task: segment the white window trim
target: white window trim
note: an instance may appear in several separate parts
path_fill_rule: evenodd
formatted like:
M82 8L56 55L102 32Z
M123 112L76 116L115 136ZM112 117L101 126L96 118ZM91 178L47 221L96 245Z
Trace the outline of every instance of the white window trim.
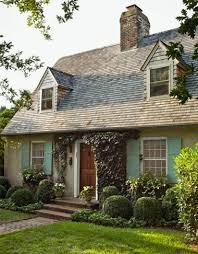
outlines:
M51 86L46 86L41 89L40 92L40 112L46 112L44 113L49 112L50 112L54 111L55 107L55 87L50 85ZM43 90L48 89L50 89L51 88L53 89L52 100L52 109L42 110L42 94Z
M33 160L32 156L32 152L33 150L32 145L35 144L39 144L37 143L41 144L39 143L44 144L47 142L45 141L32 141L31 144L30 157L30 163L31 169L33 165L32 164L32 158Z
M168 174L168 146L167 137L143 137L140 139L141 145L140 152L142 156L143 156L143 142L146 140L166 140L166 178ZM142 159L140 163L140 171L142 175L143 173L143 162L144 158L142 157Z
M146 75L146 86L147 96L147 100L153 100L161 98L168 98L171 91L173 87L173 76L174 68L174 64L171 60L171 62L162 64L155 64L151 65L147 68ZM164 67L169 67L169 93L168 95L164 95L152 96L151 98L150 93L150 71L153 69L157 69L162 68Z

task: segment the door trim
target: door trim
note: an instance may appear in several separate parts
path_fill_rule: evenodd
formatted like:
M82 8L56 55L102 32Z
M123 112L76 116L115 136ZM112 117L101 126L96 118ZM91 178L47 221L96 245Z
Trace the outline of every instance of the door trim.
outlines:
M74 197L77 198L79 196L80 192L80 144L85 142L82 140L76 140L74 146ZM96 193L95 197L97 201L98 199L98 185L97 168L95 164L96 172Z

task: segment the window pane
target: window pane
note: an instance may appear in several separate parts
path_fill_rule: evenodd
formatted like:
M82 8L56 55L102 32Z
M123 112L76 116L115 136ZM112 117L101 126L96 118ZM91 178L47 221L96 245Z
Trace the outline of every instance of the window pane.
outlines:
M47 89L43 89L42 92L42 99L48 99L52 98L53 92L53 88L49 88Z
M53 92L53 88L49 88L47 89L43 89L42 92L42 100L41 105L42 103L41 108L43 110L52 109Z
M52 99L47 99L49 100L43 100L42 103L42 110L52 109Z
M153 82L168 80L169 80L169 67L162 67L164 68L152 69L151 68L150 77L150 81Z
M150 96L156 96L165 95L169 93L169 67L162 67L164 68L152 69L151 68L150 75Z
M156 83L151 83L150 86L150 95L151 97L156 96L165 95L169 94L169 81L164 81L166 82Z
M44 144L42 143L33 143L32 146L32 167L36 169L40 169L43 168L44 160Z
M160 177L164 177L166 174L166 140L147 140L143 141L143 172L150 172L154 174L155 176Z

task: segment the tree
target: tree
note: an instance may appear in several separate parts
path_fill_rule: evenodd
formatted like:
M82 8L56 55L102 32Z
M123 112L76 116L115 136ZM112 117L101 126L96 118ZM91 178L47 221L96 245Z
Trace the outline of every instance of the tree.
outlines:
M12 118L14 115L16 111L16 108L6 109L8 108L2 107L0 109L0 132L1 132ZM4 167L4 148L5 140L2 136L0 139L0 175L3 175Z
M180 22L179 33L187 35L191 38L194 39L195 37L198 24L198 1L196 0L183 0L184 6L184 7L181 12L181 15L176 19ZM176 82L175 86L172 91L171 90L170 96L177 98L180 102L181 104L185 104L188 100L192 98L192 96L189 92L186 86L188 76L194 74L198 74L198 67L196 67L193 63L193 61L198 61L198 43L195 43L194 48L194 52L192 58L192 63L187 65L186 64L186 68L183 73L182 73L176 78ZM184 53L184 48L181 42L171 42L168 46L167 55L168 57L173 59L178 58L176 59L181 58L183 53Z
M51 39L50 32L50 26L46 23L44 11L46 6L50 4L50 0L0 0L0 4L10 7L11 6L15 6L20 13L28 14L27 20L27 24L39 30L43 35L45 39ZM3 35L0 34L0 69L18 71L22 71L26 77L33 71L35 71L40 68L43 64L37 56L33 56L26 59L22 59L22 52L13 53L12 51L14 46L13 46L12 42L5 41ZM15 107L19 109L24 106L30 109L31 103L31 96L28 90L23 90L18 93L13 88L9 83L8 78L3 78L5 79L0 80L0 94L6 97ZM78 0L69 0L67 1L62 1L61 5L63 13L62 15L58 15L56 16L59 23L63 23L72 18L73 16L73 12L79 8L78 4Z

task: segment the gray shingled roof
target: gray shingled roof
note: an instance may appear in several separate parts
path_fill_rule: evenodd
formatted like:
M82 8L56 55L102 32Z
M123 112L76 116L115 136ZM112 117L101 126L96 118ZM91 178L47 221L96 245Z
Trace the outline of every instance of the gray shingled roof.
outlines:
M26 134L39 133L66 132L91 130L124 129L160 126L172 126L198 124L198 100L194 99L182 106L174 99L153 100L147 101L144 98L144 74L140 69L142 65L148 56L155 44L159 39L165 43L175 40L181 40L185 48L185 53L182 57L186 63L190 62L193 49L193 45L198 39L192 40L186 36L181 36L176 29L148 36L142 39L138 47L121 53L119 44L74 55L61 58L55 63L54 68L64 73L68 73L72 75L72 85L73 89L60 105L57 112L39 113L38 108L38 97L36 93L34 95L34 110L22 110L15 115L3 132L4 135ZM198 96L198 76L191 76L188 81L188 88L194 96Z
M70 89L73 89L73 77L72 75L58 70L54 68L48 67L50 70L52 74L56 80L59 86L60 85Z

